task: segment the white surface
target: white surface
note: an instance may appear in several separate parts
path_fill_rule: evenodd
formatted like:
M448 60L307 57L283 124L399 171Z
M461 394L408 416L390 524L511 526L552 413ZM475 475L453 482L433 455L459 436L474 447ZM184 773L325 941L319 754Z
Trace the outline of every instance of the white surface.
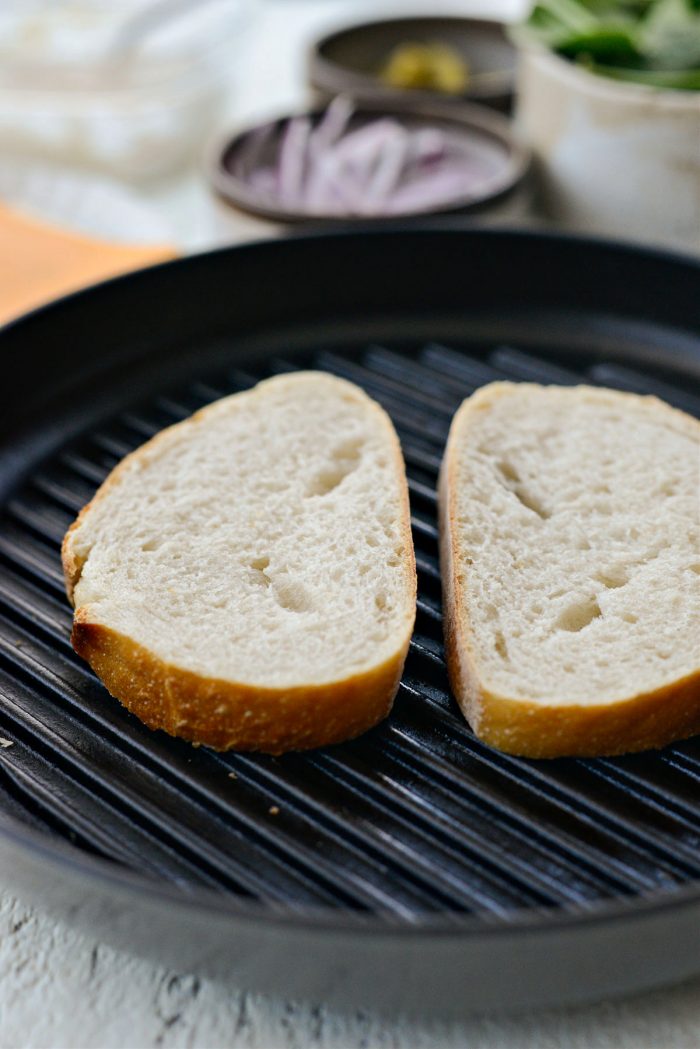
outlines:
M511 1017L478 1017L459 1023L397 1019L390 1022L360 1011L346 1016L240 992L230 987L160 969L79 937L74 932L40 917L6 898L0 901L0 1045L3 1049L165 1049L188 1046L197 1049L427 1049L639 1049L696 1049L700 1044L700 980L686 983L666 992L653 993L611 1004Z
M251 0L226 0L226 4L141 0L32 0L5 0L0 9L0 142L3 153L18 151L71 164L83 162L129 177L155 177L188 162L224 103L238 65Z
M170 1047L270 1049L458 1049L698 1049L700 1045L700 979L673 989L615 1003L514 1018L476 1018L462 1024L379 1019L360 1012L347 1017L238 992L224 986L164 970L84 939L0 893L0 1049L108 1049L166 1049ZM405 1L382 5L364 0L267 0L249 47L244 83L233 117L241 121L293 106L302 99L303 46L321 27L392 11L434 10L431 4ZM138 194L174 227L176 239L184 246L197 247L266 231L261 223L234 220L231 213L213 203L196 172ZM508 14L521 7L519 0L482 0L478 5L467 0L441 0L442 11Z
M166 215L146 202L129 187L108 176L19 159L6 160L0 167L0 199L12 207L58 226L68 227L77 232L103 237L112 241L134 244L164 244L172 242L174 230Z

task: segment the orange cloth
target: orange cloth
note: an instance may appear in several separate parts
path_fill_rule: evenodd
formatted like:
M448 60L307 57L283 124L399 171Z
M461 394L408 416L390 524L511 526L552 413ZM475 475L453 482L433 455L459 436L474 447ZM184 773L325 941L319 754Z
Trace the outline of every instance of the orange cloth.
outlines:
M134 246L104 242L48 226L0 205L0 324L49 300L112 276L173 257L177 254L172 246Z

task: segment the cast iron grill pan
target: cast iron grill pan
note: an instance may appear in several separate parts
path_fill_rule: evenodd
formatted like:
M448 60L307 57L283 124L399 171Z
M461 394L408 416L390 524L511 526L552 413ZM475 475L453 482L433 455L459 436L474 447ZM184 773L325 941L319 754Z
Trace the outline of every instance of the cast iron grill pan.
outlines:
M678 310L690 263L589 243L521 235L435 231L302 240L202 256L106 285L34 315L0 335L0 353L11 355L18 379L1 393L8 434L0 467L4 491L0 542L0 810L13 827L30 826L48 848L68 842L73 848L196 901L201 891L280 915L361 915L417 928L435 918L457 928L464 916L488 923L535 916L596 914L602 902L652 900L700 886L699 742L693 739L655 752L615 759L528 761L497 753L474 738L450 694L443 654L435 488L450 417L465 396L492 379L599 384L661 396L690 413L700 414L700 343L691 309ZM68 644L72 615L64 596L58 547L68 525L115 464L152 435L216 398L248 388L264 377L302 367L318 368L355 381L388 410L399 433L407 466L419 583L416 629L394 710L387 722L351 744L281 757L213 753L149 731L112 699ZM647 314L662 297L670 316L640 314L645 269L655 271L656 286L647 290ZM462 282L445 302L445 257L461 260ZM411 286L397 287L410 257L419 273L421 302ZM382 262L388 306L377 293L377 258ZM596 309L594 261L598 267L602 308ZM618 302L610 303L610 272L616 273ZM347 272L351 271L355 291L348 301Z

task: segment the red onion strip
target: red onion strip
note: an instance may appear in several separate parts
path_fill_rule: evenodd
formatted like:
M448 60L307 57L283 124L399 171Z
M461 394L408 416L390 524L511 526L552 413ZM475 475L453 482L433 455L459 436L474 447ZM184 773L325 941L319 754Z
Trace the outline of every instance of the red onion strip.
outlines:
M344 133L353 114L354 108L352 101L345 96L339 95L332 100L310 137L310 149L315 157L320 155L339 140Z
M331 104L314 128L307 117L290 118L282 132L276 165L272 167L252 167L253 160L258 163L267 140L264 127L238 159L240 173L256 191L291 209L306 211L308 215L400 215L429 210L461 200L467 200L474 192L474 167L458 136L447 134L438 127L410 127L388 117L380 117L348 131L353 114L353 104L340 95Z
M384 209L387 199L396 189L406 162L410 144L410 135L398 125L387 136L378 158L376 166L367 186L362 207L363 212L371 214L381 213Z
M311 124L308 118L298 117L291 119L287 124L279 151L278 172L278 188L280 200L284 205L292 207L299 205L302 199L302 192L305 174L307 149L311 130Z
M385 210L389 214L397 214L415 212L459 200L468 199L470 186L463 167L455 164L452 168L444 167L440 171L415 181L404 184L396 189L390 200L386 202Z

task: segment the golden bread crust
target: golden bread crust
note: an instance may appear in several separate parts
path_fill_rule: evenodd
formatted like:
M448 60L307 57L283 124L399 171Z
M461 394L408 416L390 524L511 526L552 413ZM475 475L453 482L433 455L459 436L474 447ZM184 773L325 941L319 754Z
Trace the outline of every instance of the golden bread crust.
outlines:
M389 713L398 687L409 643L382 665L338 682L273 690L204 677L167 663L132 640L102 625L89 622L89 608L77 609L71 640L76 652L90 664L110 692L151 729L162 729L171 735L220 750L261 751L272 754L309 749L353 738L373 727Z
M461 584L457 577L454 555L456 471L453 437L476 414L513 389L512 383L495 383L481 389L463 403L453 420L439 480L440 548L443 594L443 621L448 672L455 698L476 736L488 744L512 755L535 758L611 756L657 748L700 733L700 669L660 688L606 704L559 704L498 695L488 689L481 676L468 611L468 577ZM678 418L693 424L696 421L654 398L648 398ZM615 396L639 399L634 395L615 392Z
M391 446L396 469L404 481L399 515L408 602L414 610L404 638L397 641L397 650L382 664L339 681L277 689L208 678L169 664L130 638L91 620L90 605L76 608L71 639L75 651L89 663L110 692L149 727L219 750L255 750L274 754L317 747L353 738L373 727L390 712L399 684L413 628L417 582L405 469L399 441L388 415L379 405L367 398L373 412L381 419ZM114 488L129 463L147 454L173 429L201 424L219 402L215 403L156 435L117 465L65 534L61 554L69 601L74 604L74 595L86 558L77 555L72 542L76 531L93 506Z

